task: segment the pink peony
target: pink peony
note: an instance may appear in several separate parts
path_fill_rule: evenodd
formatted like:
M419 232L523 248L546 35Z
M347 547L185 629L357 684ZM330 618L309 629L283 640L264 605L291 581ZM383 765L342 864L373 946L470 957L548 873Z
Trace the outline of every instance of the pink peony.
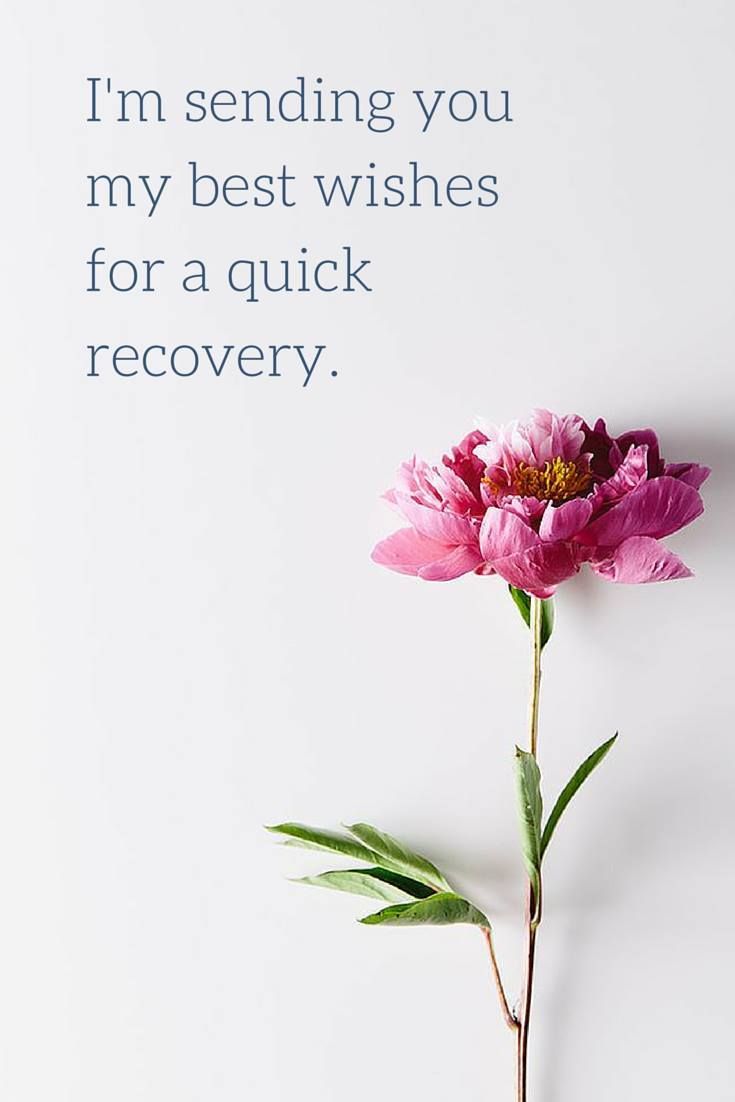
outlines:
M591 428L579 417L536 410L528 421L471 433L435 467L415 458L400 467L395 487L384 496L410 524L376 545L372 560L397 571L431 580L448 580L472 571L482 574L497 573L512 585L546 599L586 561L599 576L614 582L639 583L687 577L692 573L660 540L693 521L704 509L698 489L710 473L708 468L693 463L667 464L661 458L656 434L651 429L637 430L612 439L601 419Z

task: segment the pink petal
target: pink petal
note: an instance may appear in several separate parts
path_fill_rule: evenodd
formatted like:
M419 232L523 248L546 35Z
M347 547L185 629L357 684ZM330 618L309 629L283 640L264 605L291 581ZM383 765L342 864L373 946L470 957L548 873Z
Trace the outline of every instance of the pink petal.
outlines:
M371 557L374 562L401 573L416 575L422 567L445 556L448 550L446 545L427 539L411 528L405 528L397 531L381 541L374 547Z
M473 570L483 562L478 547L454 547L426 538L412 528L405 528L398 531L378 543L372 553L372 560L397 572L420 577L430 580L449 580Z
M527 522L539 519L551 503L531 496L507 495L500 499L493 501L492 505L515 514Z
M620 544L608 559L592 565L592 569L602 577L613 582L628 584L655 582L684 578L692 576L691 570L684 564L680 558L655 539L644 536L632 536Z
M657 434L653 429L645 428L630 431L619 436L615 442L621 455L626 455L632 446L645 446L647 451L647 471L650 478L656 478L664 473L663 465L661 459Z
M414 456L410 461L402 463L397 472L394 494L403 494L419 504L435 509L446 509L455 514L463 516L481 511L479 495L462 479L454 468L448 465L433 466ZM472 477L479 492L482 469L481 462L475 457L466 460L468 475ZM478 470L472 471L472 465L478 466Z
M508 582L532 595L543 598L552 596L557 586L578 572L579 564L570 545L565 543L541 544L536 548L525 552L520 552L492 563L496 572Z
M485 560L494 564L496 560L521 551L531 550L542 542L536 532L515 513L500 508L490 508L485 515L480 530L480 548Z
M400 492L393 492L393 503L414 528L423 536L431 540L436 540L448 545L469 544L477 545L478 533L478 524L473 522L469 518L419 504L410 497Z
M547 508L542 517L539 529L539 534L542 540L549 542L569 539L582 530L589 520L592 513L592 501L587 498L575 498L559 506L551 506Z
M485 558L500 576L510 583L535 596L545 598L552 595L557 585L577 572L579 567L574 551L568 543L544 543L537 534L516 515L501 509L490 509L484 518L480 534L480 546Z
M630 536L642 535L660 538L670 534L685 526L702 513L704 504L696 490L680 480L671 477L663 476L643 483L605 513L590 524L578 537L579 542L593 546L614 547Z
M710 475L711 471L709 467L693 463L680 463L676 464L667 464L664 474L678 479L696 489L698 489Z
M570 460L578 458L584 438L584 422L576 415L559 416L545 409L535 409L527 421L514 421L502 426L488 426L488 442L475 447L475 453L483 462L487 468L500 467L510 471L521 461L535 467L542 467L545 462L557 456Z
M427 581L439 581L452 580L465 574L474 571L482 564L483 560L478 547L463 545L449 550L442 559L433 562L421 568L418 576Z
M451 453L443 457L443 467L452 471L457 478L461 480L475 497L479 498L481 486L481 480L484 473L484 464L474 453L475 448L487 442L487 435L478 429L465 436L456 447L452 448Z
M609 504L622 498L646 481L648 474L648 448L646 444L638 446L631 445L627 454L610 478L596 486L592 496L592 500L595 510L599 510L604 504Z

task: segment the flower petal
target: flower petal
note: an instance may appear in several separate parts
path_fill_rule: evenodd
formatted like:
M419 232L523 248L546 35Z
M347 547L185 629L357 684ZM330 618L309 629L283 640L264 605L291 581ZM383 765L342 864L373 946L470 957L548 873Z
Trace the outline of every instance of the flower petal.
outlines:
M449 469L470 491L478 500L480 496L481 482L484 471L484 464L474 453L475 448L487 442L487 436L481 430L474 430L462 439L458 445L452 449L450 454L444 455L443 460L444 469Z
M579 568L577 557L570 544L561 542L553 543L544 543L537 534L515 514L501 509L490 509L484 518L480 534L480 548L485 558L500 576L510 583L535 596L546 598L553 594L557 585L576 573Z
M591 500L587 498L576 498L557 506L549 506L542 516L539 528L539 535L543 541L549 542L569 539L582 530L589 520L593 509Z
M397 531L377 544L373 550L371 557L374 562L400 573L421 577L427 580L449 580L473 570L483 562L478 548L465 546L453 547L425 537L411 527Z
M627 454L610 478L596 486L592 495L592 500L595 511L622 498L646 481L648 476L647 445L631 445Z
M558 456L566 460L578 459L584 438L584 423L581 418L573 414L560 416L544 409L535 409L526 421L514 421L501 426L487 425L487 442L475 447L475 453L489 469L500 467L510 472L521 462L536 467L543 467L544 463Z
M626 455L632 446L645 446L647 450L647 469L649 478L653 479L664 473L663 464L660 455L658 436L652 428L644 428L630 431L616 438L616 443L622 455Z
M692 487L678 479L663 476L643 483L589 525L578 537L579 542L589 545L603 547L614 547L630 536L642 535L660 538L670 534L685 526L702 513L704 507L698 492Z
M622 542L615 550L610 557L600 562L592 564L592 569L604 579L617 583L634 584L673 580L692 576L691 570L683 563L681 559L661 543L653 538L644 536L633 536Z
M461 545L449 550L442 559L437 560L421 568L418 576L427 581L439 581L452 580L465 574L474 571L484 562L477 546Z
M522 520L528 523L538 520L551 503L547 501L531 496L507 495L498 500L493 501L491 507L497 507L515 514Z
M492 565L497 573L511 584L534 596L547 598L553 595L558 585L578 572L579 563L571 546L567 543L541 543L535 548L494 561Z
M677 464L667 464L664 473L668 476L674 477L696 489L700 487L709 476L712 468L694 463L679 463Z
M408 495L394 491L393 496L393 503L414 528L423 536L431 540L436 540L451 546L462 544L477 545L479 521L474 523L469 518L436 508L427 507L415 501Z
M541 541L536 532L515 513L499 508L489 508L480 527L480 549L485 560L494 564L495 560L503 558L521 551L526 551L539 545Z
M371 555L372 561L401 573L416 575L422 567L445 556L449 550L446 545L427 539L411 528L405 528L397 531L375 545Z

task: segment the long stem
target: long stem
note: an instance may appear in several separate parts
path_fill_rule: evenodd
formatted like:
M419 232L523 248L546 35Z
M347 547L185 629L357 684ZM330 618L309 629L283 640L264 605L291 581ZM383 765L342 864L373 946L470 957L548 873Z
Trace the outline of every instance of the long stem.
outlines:
M541 599L531 596L530 621L532 648L532 676L529 709L529 733L530 751L533 756L537 757L538 729L541 671L541 638L543 611L543 603Z
M517 1102L527 1102L528 1038L531 1012L537 929L540 916L540 900L535 899L532 885L529 880L526 911L526 955L524 985L518 1017L517 1050ZM539 598L531 597L530 621L532 644L532 675L529 714L529 733L530 753L537 758L539 708L541 673L541 636L543 605ZM539 894L541 889L539 880Z

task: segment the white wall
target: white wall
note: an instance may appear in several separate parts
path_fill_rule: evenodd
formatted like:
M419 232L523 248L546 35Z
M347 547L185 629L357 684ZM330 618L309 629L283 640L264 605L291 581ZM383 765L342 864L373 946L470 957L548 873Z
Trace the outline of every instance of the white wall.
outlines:
M377 497L412 450L437 456L481 415L503 421L539 404L606 418L615 430L655 424L668 458L711 463L706 516L671 542L698 574L693 581L627 589L582 577L563 587L544 683L541 753L549 797L591 748L619 728L620 742L562 826L549 859L532 1044L533 1102L730 1098L733 868L732 599L732 7L724 2L406 2L72 3L15 2L3 14L7 115L4 166L2 482L2 762L0 766L0 1082L6 1102L305 1102L512 1097L512 1042L501 1022L480 937L469 928L414 932L360 927L361 901L291 886L284 877L326 867L308 855L276 850L260 825L289 817L329 824L364 818L398 834L442 863L496 920L499 952L516 987L523 885L513 804L511 753L525 722L527 638L500 582L475 577L436 587L383 572L368 561L371 544L395 524ZM339 86L511 88L515 124L496 128L440 126L422 138L407 124L380 138L358 128L203 129L84 126L86 75L170 89L284 85L302 72ZM323 212L308 203L289 212L192 211L175 198L148 221L137 211L87 211L83 180L88 171L177 172L194 157L225 173L287 162L304 174L415 159L443 172L497 173L503 196L496 209ZM246 305L227 295L85 296L83 262L95 243L121 255L290 256L301 244L326 252L349 242L373 258L375 294ZM339 373L301 389L293 380L84 378L84 345L108 336L124 341L321 341Z

